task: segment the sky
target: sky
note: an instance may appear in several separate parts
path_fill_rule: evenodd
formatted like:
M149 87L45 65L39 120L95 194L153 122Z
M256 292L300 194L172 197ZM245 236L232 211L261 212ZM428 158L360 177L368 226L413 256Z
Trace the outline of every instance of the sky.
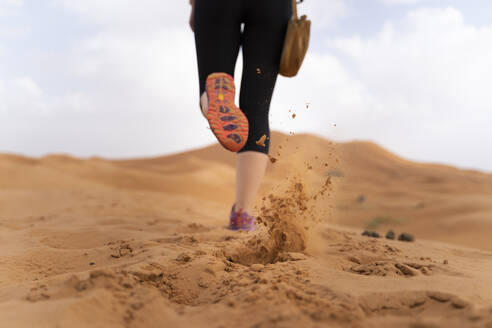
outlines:
M201 147L215 142L214 138L199 110L198 80L193 32L188 25L190 8L187 0L0 0L0 152L39 156L52 153L66 153L75 156L117 158L164 155ZM309 52L298 76L294 78L279 77L270 111L270 128L284 132L311 133L336 141L370 140L405 158L422 162L440 163L492 172L492 62L492 0L305 0L298 10L312 19L312 32ZM239 56L235 75L240 77L242 61ZM298 115L292 120L289 109Z

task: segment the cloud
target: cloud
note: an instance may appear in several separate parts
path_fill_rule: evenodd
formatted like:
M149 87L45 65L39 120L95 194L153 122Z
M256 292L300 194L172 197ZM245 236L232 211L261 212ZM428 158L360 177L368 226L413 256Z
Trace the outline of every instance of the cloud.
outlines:
M413 106L416 111L427 112L432 108L432 113L443 111L461 113L465 107L470 111L480 112L486 107L491 96L487 89L487 84L492 81L492 68L489 64L488 54L492 51L492 46L484 41L492 36L492 26L478 28L466 25L459 11L453 8L428 10L424 9L411 12L401 23L388 23L377 37L363 40L358 37L335 39L333 44L355 67L353 73L370 87L371 93L381 99L400 100Z
M132 0L56 0L59 5L78 16L90 28L83 38L75 39L69 51L45 53L37 76L49 76L53 85L45 85L28 74L0 80L0 122L9 122L0 129L0 150L37 154L60 151L81 155L99 155L111 157L153 155L184 150L215 142L198 109L198 80L193 35L187 25L189 7L185 1L174 4L172 8L158 0L142 0L137 7ZM492 103L487 87L492 84L492 69L487 56L491 51L492 25L477 28L465 22L461 13L454 8L428 9L411 10L403 19L389 19L377 34L369 37L331 37L319 32L328 47L312 47L298 77L294 79L279 78L271 110L271 127L285 131L317 133L336 140L371 139L406 157L420 160L444 162L492 170L492 157L482 149L492 149L492 135L487 125L490 120L487 105ZM300 7L318 24L326 13L333 14L320 29L339 23L338 18L351 14L341 1L310 1ZM297 117L292 121L288 109L296 111Z
M9 16L15 13L15 11L24 5L24 1L22 0L0 0L0 17L5 16Z
M67 111L85 111L90 106L86 100L84 95L74 92L68 92L61 96L54 96L47 94L31 77L23 76L7 80L0 80L0 115L6 115L3 118L0 116L3 122L8 122L16 119L29 121L39 119L55 116ZM33 130L37 129L34 125Z
M181 1L178 3L172 3L168 1L154 0L139 0L137 5L134 0L86 0L82 1L78 0L54 0L59 4L65 8L75 13L79 14L81 18L104 27L108 27L115 29L129 31L134 30L139 31L166 26L183 26L187 21L187 17L189 13L189 8L188 1Z
M350 11L349 9L343 0L332 0L328 1L305 1L301 4L298 5L298 12L299 16L305 14L313 22L313 29L319 29L334 26L341 20L349 15Z
M380 2L386 5L406 5L417 4L435 1L436 0L377 0Z
M0 6L3 7L19 7L23 5L24 1L22 0L0 0Z
M23 37L27 35L31 30L32 29L28 26L0 26L0 39L18 39Z
M16 88L20 89L20 91L25 93L30 96L37 97L39 97L42 93L42 92L40 88L31 78L27 77L19 77L17 78L16 78L12 81L12 85Z
M492 98L489 87L492 83L492 68L488 54L492 53L492 44L486 41L492 39L492 25L478 28L466 24L460 12L453 8L440 9L421 9L410 12L403 20L394 22L390 21L376 37L365 39L357 37L335 39L332 44L345 60L351 77L362 82L369 94L376 100L374 104L383 112L373 112L377 121L360 132L360 137L371 137L413 158L468 163L463 165L492 168L492 157L475 150L480 146L492 150L492 134L487 126ZM389 131L383 136L381 130Z
M15 144L10 143L5 128L2 132L7 139L0 137L0 149L7 150L11 149L32 154L41 154L59 149L80 155L137 156L177 151L187 148L200 146L213 142L213 136L206 128L206 122L201 116L198 105L198 82L193 34L187 27L187 17L190 9L187 3L173 6L175 14L169 14L169 6L159 1L144 0L136 7L133 1L118 1L118 6L111 7L111 1L74 1L62 0L61 4L78 15L89 24L99 25L96 32L74 42L70 52L52 53L43 58L43 65L40 70L60 81L55 87L44 90L37 88L32 80L21 78L11 81L4 81L5 94L16 95L0 97L0 121L9 122L36 122L24 136L18 130ZM25 135L38 135L36 142ZM68 85L60 86L61 81L68 81ZM78 140L85 140L83 146Z

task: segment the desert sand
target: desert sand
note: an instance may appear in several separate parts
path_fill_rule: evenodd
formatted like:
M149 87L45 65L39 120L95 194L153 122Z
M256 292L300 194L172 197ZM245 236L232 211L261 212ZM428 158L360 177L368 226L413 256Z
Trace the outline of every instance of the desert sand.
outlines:
M61 155L32 158L11 154L0 155L0 327L414 327L492 327L492 174L435 164L417 163L403 159L372 143L364 142L336 143L311 135L288 136L277 133L272 136L271 160L257 205L260 226L257 232L233 232L225 229L234 196L234 157L216 145L171 156L128 160L82 159ZM414 234L415 242L371 238L360 235L365 228L384 234L390 229Z

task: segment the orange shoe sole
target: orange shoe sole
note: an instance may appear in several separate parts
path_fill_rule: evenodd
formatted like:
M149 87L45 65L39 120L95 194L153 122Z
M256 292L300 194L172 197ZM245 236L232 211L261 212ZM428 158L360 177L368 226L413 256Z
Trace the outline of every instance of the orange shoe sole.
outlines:
M235 92L235 86L233 78L229 74L223 73L213 73L208 76L206 82L206 90L209 104L207 118L212 131L221 145L229 151L236 152L243 148L247 141L249 129L249 124L247 119L243 112L234 104Z

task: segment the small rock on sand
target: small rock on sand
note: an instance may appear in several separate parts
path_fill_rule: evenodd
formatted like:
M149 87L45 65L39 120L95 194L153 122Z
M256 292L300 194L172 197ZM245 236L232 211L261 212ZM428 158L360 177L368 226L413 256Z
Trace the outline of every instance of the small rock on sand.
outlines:
M374 231L370 231L366 230L361 234L364 236L375 238L380 238L380 237L379 233L378 233Z
M414 241L414 236L410 234L406 233L403 233L399 235L398 239L399 241L412 242Z
M388 239L393 240L395 239L395 232L393 230L389 230L386 235L385 237Z

